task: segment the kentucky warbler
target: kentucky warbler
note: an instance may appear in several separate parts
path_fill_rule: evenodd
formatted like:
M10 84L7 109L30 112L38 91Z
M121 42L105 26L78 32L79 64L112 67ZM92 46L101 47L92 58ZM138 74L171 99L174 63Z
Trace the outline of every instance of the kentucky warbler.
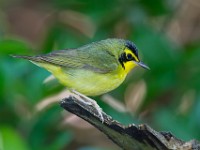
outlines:
M103 94L108 92L118 87L124 80L127 75L131 70L137 66L140 66L146 69L150 68L141 62L138 56L138 51L134 43L130 41L121 39L107 39L96 42L91 43L78 48L54 51L50 53L36 56L25 56L15 55L14 57L22 58L30 60L33 63L39 66L44 68L53 74L60 82L62 84L69 88L88 96L95 96Z

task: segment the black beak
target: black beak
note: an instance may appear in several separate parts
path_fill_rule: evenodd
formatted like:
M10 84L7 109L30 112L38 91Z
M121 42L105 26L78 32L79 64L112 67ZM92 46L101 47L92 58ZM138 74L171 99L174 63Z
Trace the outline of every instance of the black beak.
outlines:
M140 61L140 62L133 61L137 64L137 65L142 67L142 68L150 70L150 69L147 65Z

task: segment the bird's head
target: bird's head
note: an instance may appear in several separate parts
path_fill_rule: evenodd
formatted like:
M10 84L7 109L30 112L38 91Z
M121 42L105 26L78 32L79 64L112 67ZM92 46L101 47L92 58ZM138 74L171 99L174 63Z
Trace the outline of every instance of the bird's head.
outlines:
M124 69L127 73L134 68L134 67L139 66L145 69L151 69L141 61L140 60L138 56L138 50L134 43L133 43L130 41L126 40L124 44L125 44L124 48L120 55L118 60L119 60L120 63Z

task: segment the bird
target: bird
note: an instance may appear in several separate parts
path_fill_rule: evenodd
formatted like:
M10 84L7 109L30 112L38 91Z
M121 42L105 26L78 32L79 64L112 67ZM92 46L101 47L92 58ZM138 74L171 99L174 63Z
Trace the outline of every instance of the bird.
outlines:
M98 96L109 92L113 90L119 86L125 79L128 73L137 66L139 66L145 69L149 69L149 67L140 60L138 54L138 50L135 44L129 40L113 38L108 39L102 40L88 44L82 46L78 48L72 48L60 50L53 51L47 54L43 54L34 56L20 55L13 55L13 57L26 59L36 65L45 69L51 73L62 85L66 86L69 90L87 100L86 104L87 103L94 105L103 123L103 117L101 109L96 102L88 97L86 96Z

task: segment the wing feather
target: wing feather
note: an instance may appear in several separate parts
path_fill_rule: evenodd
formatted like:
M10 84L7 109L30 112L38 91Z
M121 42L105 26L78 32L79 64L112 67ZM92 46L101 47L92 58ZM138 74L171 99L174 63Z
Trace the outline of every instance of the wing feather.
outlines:
M112 71L116 69L118 65L118 61L116 61L116 58L106 50L102 50L94 51L93 49L77 50L70 49L68 50L63 50L55 51L46 55L43 55L39 56L42 60L52 64L57 65L63 67L63 69L69 68L80 69L86 69L91 70L95 72L102 73L107 73Z

